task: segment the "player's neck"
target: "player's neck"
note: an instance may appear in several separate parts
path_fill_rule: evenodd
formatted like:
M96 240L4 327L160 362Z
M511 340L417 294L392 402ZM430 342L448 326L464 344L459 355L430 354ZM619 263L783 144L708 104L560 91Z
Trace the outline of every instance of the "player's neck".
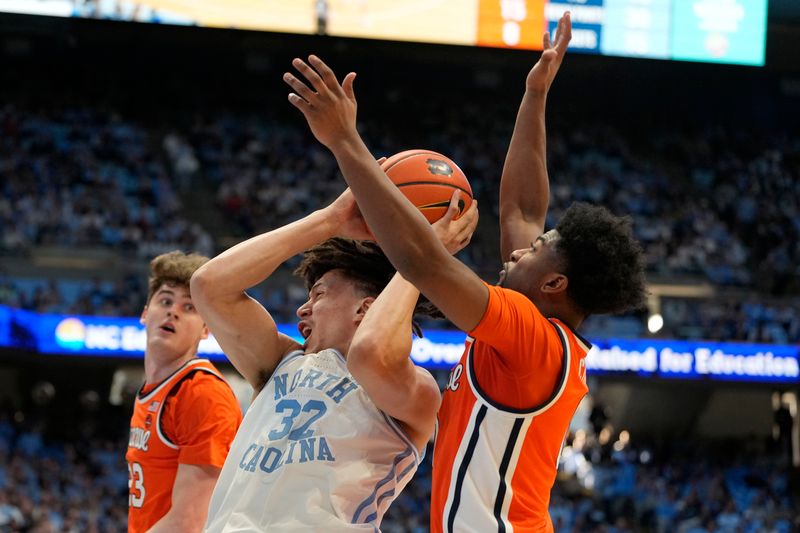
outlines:
M584 314L574 309L573 307L562 302L549 302L539 306L540 311L546 318L553 318L558 320L565 324L574 331L580 326L586 317Z
M189 361L197 356L194 350L176 358L165 356L165 354L159 354L154 350L148 350L145 355L145 384L155 384L161 382Z
M312 346L307 344L303 347L306 354L313 353L318 353L323 350L328 349L332 349L339 352L345 360L354 335L354 331L348 338L342 337L337 340L331 340L329 343L324 340Z

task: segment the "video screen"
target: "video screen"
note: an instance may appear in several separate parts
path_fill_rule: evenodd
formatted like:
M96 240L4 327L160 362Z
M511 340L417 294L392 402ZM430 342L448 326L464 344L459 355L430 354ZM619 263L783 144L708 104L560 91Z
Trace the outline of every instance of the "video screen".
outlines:
M55 16L123 20L151 23L172 24L390 40L540 50L543 31L553 31L560 16L567 10L572 12L573 38L570 48L575 51L603 55L753 65L764 65L768 0L405 0L225 0L0 0L0 11Z

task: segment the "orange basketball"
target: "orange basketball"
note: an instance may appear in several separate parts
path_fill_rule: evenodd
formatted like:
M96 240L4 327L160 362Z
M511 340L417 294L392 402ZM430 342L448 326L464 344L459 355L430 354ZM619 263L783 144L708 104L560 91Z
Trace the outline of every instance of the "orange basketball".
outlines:
M441 218L446 212L455 189L462 191L457 218L470 206L473 198L472 189L466 177L459 167L450 159L443 155L429 150L416 149L398 153L390 157L380 165L382 169L404 194L424 215L431 224Z

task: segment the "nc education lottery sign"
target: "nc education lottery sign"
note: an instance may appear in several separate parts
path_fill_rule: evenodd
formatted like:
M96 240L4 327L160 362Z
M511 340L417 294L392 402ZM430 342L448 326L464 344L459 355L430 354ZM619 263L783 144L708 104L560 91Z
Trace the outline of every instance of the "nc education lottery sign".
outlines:
M702 379L772 383L800 383L800 346L637 339L592 339L594 346L586 359L589 374L689 379ZM146 339L145 330L136 318L116 318L39 314L0 306L0 347L16 348L55 355L140 358L144 354ZM414 339L411 356L418 365L433 369L449 369L458 362L463 352L465 334L455 331L430 330L425 332L425 338ZM213 336L201 342L198 353L213 360L225 360L224 354ZM280 324L278 330L303 342L293 324Z

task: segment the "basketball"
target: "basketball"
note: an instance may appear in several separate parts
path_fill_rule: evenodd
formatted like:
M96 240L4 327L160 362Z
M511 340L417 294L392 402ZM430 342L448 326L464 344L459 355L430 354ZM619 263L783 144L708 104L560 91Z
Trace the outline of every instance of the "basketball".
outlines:
M457 218L470 206L473 198L472 189L465 175L453 161L444 155L429 150L415 149L394 154L380 165L383 170L401 191L423 214L429 222L434 223L446 213L453 194L456 189L462 191Z

